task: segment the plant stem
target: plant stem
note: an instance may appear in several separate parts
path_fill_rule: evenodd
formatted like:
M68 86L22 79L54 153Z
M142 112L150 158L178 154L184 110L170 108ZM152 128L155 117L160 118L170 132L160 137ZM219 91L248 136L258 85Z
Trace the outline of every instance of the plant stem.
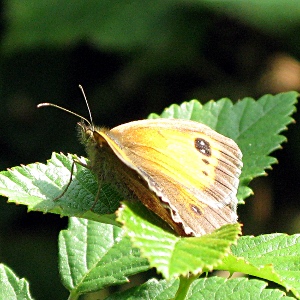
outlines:
M191 284L197 279L199 275L194 275L190 274L186 276L182 276L182 274L179 278L180 282L179 287L176 294L174 298L174 300L185 300Z

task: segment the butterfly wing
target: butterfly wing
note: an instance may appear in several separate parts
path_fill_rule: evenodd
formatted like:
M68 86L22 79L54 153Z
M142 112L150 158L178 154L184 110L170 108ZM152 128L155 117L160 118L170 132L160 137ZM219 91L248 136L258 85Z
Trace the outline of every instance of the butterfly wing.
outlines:
M146 181L150 190L154 192L160 202L161 207L168 210L174 223L181 224L185 234L198 236L208 233L225 224L237 222L236 212L237 200L236 196L242 164L241 160L242 154L235 142L219 134L203 124L187 120L169 119L156 119L131 122L114 128L102 136L122 162L135 171ZM160 213L158 205L155 206L154 212L170 223L165 217L166 213ZM151 203L143 203L151 209ZM145 202L153 200L147 198Z

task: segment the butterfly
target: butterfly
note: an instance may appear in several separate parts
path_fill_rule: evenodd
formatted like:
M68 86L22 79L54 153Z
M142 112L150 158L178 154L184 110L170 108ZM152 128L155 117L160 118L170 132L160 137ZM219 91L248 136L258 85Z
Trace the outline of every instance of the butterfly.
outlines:
M114 184L122 193L126 197L137 198L149 209L162 219L180 236L200 236L211 232L223 225L237 223L237 191L242 165L242 154L238 146L233 140L218 133L206 125L194 121L179 119L149 119L130 122L110 129L93 126L91 115L90 121L72 112L81 118L78 127L81 142L85 145L90 163L85 166L93 171L97 176L100 185L105 181ZM43 103L38 106L45 106L58 106L48 103Z

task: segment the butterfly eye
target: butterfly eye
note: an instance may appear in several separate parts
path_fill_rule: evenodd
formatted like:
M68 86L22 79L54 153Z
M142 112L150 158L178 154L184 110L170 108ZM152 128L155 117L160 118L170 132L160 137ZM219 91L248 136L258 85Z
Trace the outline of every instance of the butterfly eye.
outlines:
M211 148L209 142L201 138L196 138L194 142L195 148L204 155L209 157L210 155L211 157Z

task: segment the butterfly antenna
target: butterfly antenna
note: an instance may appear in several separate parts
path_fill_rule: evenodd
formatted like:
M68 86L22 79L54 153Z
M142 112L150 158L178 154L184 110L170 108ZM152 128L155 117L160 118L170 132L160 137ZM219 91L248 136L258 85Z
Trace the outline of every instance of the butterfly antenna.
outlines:
M89 125L90 123L94 132L94 125L92 117L91 112L86 96L83 88L82 85L79 85L79 89L80 88L82 93L85 100L89 115L90 119Z
M94 127L92 123L85 118L78 114L67 109L52 103L41 103L37 105L38 108L48 106L54 107L67 112L78 117L83 120L87 122L90 126Z
M90 108L88 104L88 102L83 88L80 84L79 87L80 88L82 93L85 100L89 115L90 121L89 121L85 118L78 114L65 108L64 108L52 103L41 103L37 105L38 108L46 106L51 106L60 109L76 116L87 122L92 128L93 132L94 130L94 125L92 117Z

